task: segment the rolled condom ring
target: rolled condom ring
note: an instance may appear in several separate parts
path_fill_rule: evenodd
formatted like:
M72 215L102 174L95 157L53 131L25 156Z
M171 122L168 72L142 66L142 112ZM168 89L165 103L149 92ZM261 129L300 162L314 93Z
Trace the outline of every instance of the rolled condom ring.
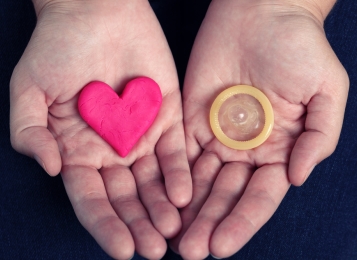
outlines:
M274 123L274 116L273 109L270 102L263 92L251 86L245 85L238 85L229 88L220 93L213 102L210 112L210 123L213 133L220 142L226 146L238 150L248 150L257 147L267 140L272 131Z

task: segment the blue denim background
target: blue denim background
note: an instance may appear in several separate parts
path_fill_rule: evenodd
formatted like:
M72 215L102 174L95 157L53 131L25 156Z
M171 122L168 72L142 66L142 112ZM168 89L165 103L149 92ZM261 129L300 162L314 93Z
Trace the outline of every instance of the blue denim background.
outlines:
M325 25L327 36L337 55L347 70L350 77L351 85L341 137L335 153L316 167L308 181L300 188L292 187L279 208L272 218L253 238L244 248L229 259L357 259L357 89L357 0L340 0L326 21ZM0 0L0 161L0 259L110 259L99 247L94 240L78 222L66 194L60 176L51 178L31 159L19 154L12 149L9 140L9 81L13 70L28 42L36 21L31 0ZM163 27L175 57L181 82L183 78L187 61L194 38L209 2L209 1L152 0L151 3ZM182 259L169 250L164 259ZM134 259L142 259L136 255Z

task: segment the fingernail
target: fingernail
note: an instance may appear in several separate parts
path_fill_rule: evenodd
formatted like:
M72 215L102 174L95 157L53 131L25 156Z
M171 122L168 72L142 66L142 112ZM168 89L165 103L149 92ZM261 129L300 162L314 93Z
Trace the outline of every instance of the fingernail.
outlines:
M34 155L34 158L43 169L47 172L44 162L40 159L41 158L36 155Z
M217 257L211 254L210 253L211 257L213 257L215 259L223 259L218 257Z

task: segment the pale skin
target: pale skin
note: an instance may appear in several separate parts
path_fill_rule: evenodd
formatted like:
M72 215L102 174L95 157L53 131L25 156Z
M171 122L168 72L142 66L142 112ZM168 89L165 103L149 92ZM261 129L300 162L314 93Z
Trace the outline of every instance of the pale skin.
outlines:
M68 195L78 218L81 223L109 255L117 259L130 259L136 250L142 256L152 259L160 259L168 249L165 239L171 238L177 234L181 227L181 220L177 209L188 204L192 194L192 183L185 148L181 98L175 65L169 48L159 24L148 2L144 0L118 1L62 1L34 1L38 19L36 29L21 59L15 69L11 81L11 139L13 147L18 151L36 159L50 176L55 176L60 172ZM81 119L77 109L77 100L80 90L89 82L99 80L109 84L117 93L121 93L127 81L139 76L151 77L159 84L163 97L162 107L152 126L142 137L127 157L122 158Z
M218 258L228 257L240 250L274 213L287 192L291 184L299 186L303 184L315 166L333 152L337 144L342 124L349 84L346 72L328 43L323 28L324 19L333 5L333 1L213 0L199 31L191 54L184 85L183 102L187 152L192 171L193 185L193 198L190 204L180 212L183 224L183 228L179 235L171 241L171 247L182 255L183 259L203 259L210 254ZM225 89L238 84L252 85L264 92L271 102L275 115L275 124L271 135L267 141L257 148L247 151L237 151L226 147L217 140L210 129L208 116L211 104L217 95Z
M165 238L173 238L170 245L186 259L201 259L211 254L217 257L228 257L240 249L274 213L291 184L300 185L305 181L314 166L333 152L340 133L349 84L347 75L328 43L323 30L323 21L335 1L282 1L214 0L197 37L190 60L184 86L184 120L186 135L187 154L192 171L193 185L193 198L191 203L181 211L181 220L176 207L184 207L190 202L192 189L185 149L180 96L175 68L169 49L158 23L147 2L143 0L123 1L59 1L34 0L39 22L32 38L12 77L11 84L11 136L14 149L36 159L52 177L60 171L69 197L79 220L108 254L117 259L129 259L135 251L147 258L154 259L162 257L166 249ZM80 119L76 106L77 96L83 86L94 79L104 81L120 93L127 81L135 77L144 75L155 79L160 85L163 95L163 105L156 121L126 158L121 158ZM271 137L260 147L250 151L234 151L224 146L216 140L209 127L208 114L210 106L216 96L226 88L238 84L252 85L262 90L269 98L275 111L275 125Z

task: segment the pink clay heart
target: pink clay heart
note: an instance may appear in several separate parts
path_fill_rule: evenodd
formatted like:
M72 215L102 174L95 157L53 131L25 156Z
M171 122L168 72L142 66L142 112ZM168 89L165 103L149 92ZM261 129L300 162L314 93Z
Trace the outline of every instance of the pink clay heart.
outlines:
M106 84L98 81L92 82L85 86L81 92L78 101L78 108L81 116L105 141L109 143L120 156L125 157L130 151L140 138L148 129L152 124L160 108L162 101L162 95L159 87L157 83L151 79L146 77L140 77L132 80L127 84L121 96L118 96L114 90Z

